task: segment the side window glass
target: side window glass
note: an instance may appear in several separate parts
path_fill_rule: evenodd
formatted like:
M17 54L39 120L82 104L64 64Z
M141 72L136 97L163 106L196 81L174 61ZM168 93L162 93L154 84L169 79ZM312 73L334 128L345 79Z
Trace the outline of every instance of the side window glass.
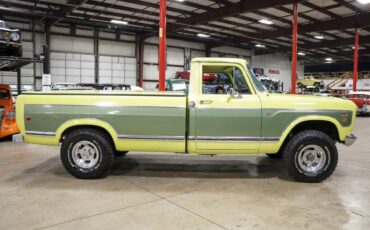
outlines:
M248 85L244 76L240 69L236 67L234 67L233 72L233 76L235 84L234 90L235 90L242 94L249 94L251 93L249 89Z
M202 81L202 94L227 94L233 90L238 92L242 94L251 94L246 80L244 75L240 68L232 66L203 66Z

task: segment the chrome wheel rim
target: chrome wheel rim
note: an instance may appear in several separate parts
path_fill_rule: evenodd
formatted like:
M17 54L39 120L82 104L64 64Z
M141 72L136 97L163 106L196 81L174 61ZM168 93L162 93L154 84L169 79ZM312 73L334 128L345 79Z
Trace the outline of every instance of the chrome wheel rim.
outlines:
M311 174L313 174L319 172L324 166L326 161L326 157L325 150L321 147L317 145L308 145L303 148L300 151L298 155L298 164L301 169L305 172Z
M100 153L96 145L93 143L89 141L78 141L74 146L72 150L72 158L75 164L81 168L85 169L89 169L95 166L97 163L100 157Z

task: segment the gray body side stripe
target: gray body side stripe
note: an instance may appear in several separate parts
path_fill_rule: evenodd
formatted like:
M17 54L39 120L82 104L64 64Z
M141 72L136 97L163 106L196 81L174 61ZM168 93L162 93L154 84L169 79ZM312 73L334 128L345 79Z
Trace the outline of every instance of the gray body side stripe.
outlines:
M200 141L266 141L264 142L271 141L279 141L280 139L280 137L233 137L215 136L199 136L197 137L191 136L187 139L191 140Z
M27 131L25 132L26 134L35 135L50 136L54 136L57 134L54 132L50 132L34 131Z
M191 140L208 141L266 141L264 142L273 141L279 141L280 137L261 137L263 138L257 137L226 137L218 136L220 137L214 136L201 136L197 137L191 136L187 139ZM156 140L185 140L185 136L162 136L134 135L126 135L120 134L117 138L123 139ZM51 132L31 131L26 131L26 134L34 135L49 136L55 136L56 134L55 132Z
M166 136L148 135L128 135L120 134L119 133L118 138L127 139L134 139L151 140L185 140L185 136Z

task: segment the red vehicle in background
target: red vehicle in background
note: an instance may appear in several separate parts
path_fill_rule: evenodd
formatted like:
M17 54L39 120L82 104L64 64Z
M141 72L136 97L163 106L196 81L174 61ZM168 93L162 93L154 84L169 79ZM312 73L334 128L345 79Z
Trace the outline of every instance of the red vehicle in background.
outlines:
M17 128L15 113L15 103L14 99L12 95L12 91L10 86L5 84L0 84L0 138L1 138L15 134L20 132L18 126Z
M355 91L357 92L352 92L347 95L346 94L346 98L354 102L357 106L358 110L357 110L359 114L366 115L364 114L369 115L370 113L370 92L362 91Z
M190 79L190 72L186 71L178 71L177 73L176 71L175 79L191 80ZM217 75L213 73L204 73L203 76L203 81L213 81L217 79Z

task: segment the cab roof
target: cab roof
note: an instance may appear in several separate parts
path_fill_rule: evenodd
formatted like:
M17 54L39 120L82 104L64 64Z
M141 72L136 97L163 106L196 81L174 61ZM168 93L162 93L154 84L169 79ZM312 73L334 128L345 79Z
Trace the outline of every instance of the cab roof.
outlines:
M237 58L229 58L211 57L197 57L192 59L192 62L213 62L230 63L237 63L243 65L247 64L248 63L245 59Z

